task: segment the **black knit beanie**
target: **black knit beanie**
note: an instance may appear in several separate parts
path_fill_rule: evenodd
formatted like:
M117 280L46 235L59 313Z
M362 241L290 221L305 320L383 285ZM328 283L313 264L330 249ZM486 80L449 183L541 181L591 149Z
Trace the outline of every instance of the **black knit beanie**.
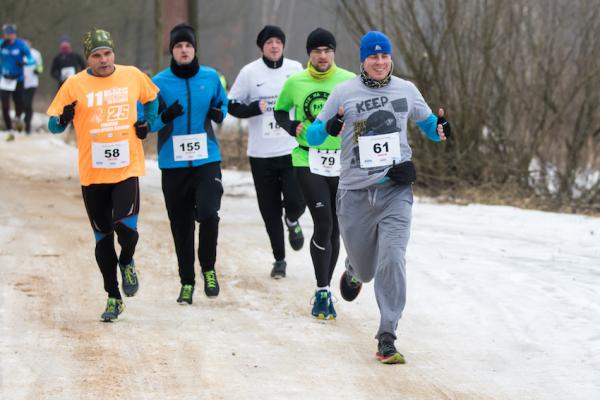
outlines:
M334 35L330 32L322 28L317 28L309 34L307 40L306 45L307 53L311 54L310 53L313 49L324 46L329 48L335 50L336 46L336 41Z
M196 48L196 41L195 32L192 26L183 23L177 25L171 30L170 35L170 40L169 49L171 53L174 47L177 43L185 41L191 43L195 50Z
M285 47L285 35L281 28L277 26L270 25L266 25L258 34L256 41L257 46L262 50L264 45L266 41L273 37L277 38L281 40Z

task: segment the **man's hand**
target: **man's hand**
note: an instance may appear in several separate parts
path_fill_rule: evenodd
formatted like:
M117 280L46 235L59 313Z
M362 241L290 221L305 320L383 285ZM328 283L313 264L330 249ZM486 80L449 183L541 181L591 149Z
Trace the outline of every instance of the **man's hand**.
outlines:
M295 132L295 136L297 136L302 132L303 128L303 123L298 121L294 121L297 122L298 122L298 124L295 129L294 132Z
M59 124L62 126L66 126L73 120L75 112L75 107L77 103L77 101L75 101L63 107L63 112L59 117Z
M443 140L445 140L451 137L451 127L449 123L444 117L444 110L445 109L441 108L438 111L437 130L438 136Z
M262 98L259 102L259 106L261 113L265 113L267 111L268 105L267 101L263 99Z
M416 180L416 171L414 165L411 161L406 161L399 164L394 164L387 172L386 176L390 177L395 183L402 184L413 184Z
M224 118L224 114L221 110L222 102L221 102L215 107L211 107L208 112L207 115L211 120L217 123L221 123L222 122Z
M327 121L326 126L326 130L329 135L334 136L338 136L343 129L345 124L343 119L344 115L344 110L342 106L339 106L337 114Z
M176 100L176 101L163 111L161 115L161 119L164 124L168 124L176 118L184 114L183 107L179 104L179 100Z
M150 127L147 121L145 120L139 120L135 122L134 126L136 134L137 137L142 140L146 138L148 133L149 133Z

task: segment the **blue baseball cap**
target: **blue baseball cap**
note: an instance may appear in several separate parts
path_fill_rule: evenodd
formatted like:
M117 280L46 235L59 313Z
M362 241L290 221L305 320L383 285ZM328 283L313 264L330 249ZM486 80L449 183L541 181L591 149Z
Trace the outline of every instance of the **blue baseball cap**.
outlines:
M376 54L392 54L392 48L390 39L383 33L378 31L370 31L363 36L361 40L360 49L360 58L361 64L368 56Z

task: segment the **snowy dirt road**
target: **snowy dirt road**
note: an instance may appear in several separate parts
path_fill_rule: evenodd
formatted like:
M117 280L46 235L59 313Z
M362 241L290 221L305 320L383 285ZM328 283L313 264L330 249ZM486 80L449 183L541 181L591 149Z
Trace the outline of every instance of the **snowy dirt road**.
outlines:
M142 202L136 258L140 276L140 290L134 298L125 298L126 310L115 324L98 322L105 303L100 274L93 257L93 236L84 210L76 170L76 150L49 135L20 136L8 144L0 134L0 259L1 283L0 312L0 397L7 399L405 399L600 399L600 219L596 218L521 210L509 207L440 205L418 199L413 209L413 228L408 254L408 304L399 327L398 348L407 356L407 365L381 366L374 357L378 315L371 282L354 303L337 302L338 321L319 323L310 317L310 299L315 285L308 247L297 253L288 248L288 277L277 282L269 277L271 257L266 234L260 218L249 174L226 170L217 266L222 295L210 301L197 289L193 306L183 307L175 303L179 288L175 256L155 162L148 162L148 176L142 179ZM339 297L337 282L343 267L343 251L333 280L333 293ZM308 237L313 227L307 212L301 221Z

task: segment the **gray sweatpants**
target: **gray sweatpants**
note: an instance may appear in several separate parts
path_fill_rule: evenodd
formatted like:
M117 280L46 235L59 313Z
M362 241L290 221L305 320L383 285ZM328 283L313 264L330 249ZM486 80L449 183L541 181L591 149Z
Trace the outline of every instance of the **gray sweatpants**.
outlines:
M383 333L390 333L394 336L406 302L406 284L405 255L410 233L413 197L412 185L398 185L391 182L359 190L350 190L338 189L337 198L337 212L341 235L347 252L346 269L361 282L368 282L375 278L374 287L376 298L380 312L380 323L376 338Z

